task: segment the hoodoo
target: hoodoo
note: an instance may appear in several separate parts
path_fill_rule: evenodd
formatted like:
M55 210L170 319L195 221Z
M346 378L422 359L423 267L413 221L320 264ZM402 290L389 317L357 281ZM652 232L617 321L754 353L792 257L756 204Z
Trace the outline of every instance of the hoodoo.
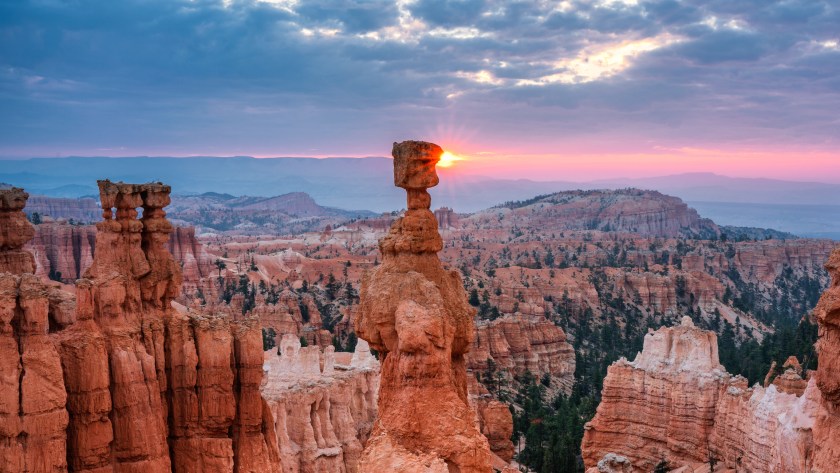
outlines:
M67 397L64 387L60 357L49 337L49 327L71 322L72 313L63 313L65 304L56 305L54 301L62 298L59 290L42 282L34 275L35 267L32 254L22 248L35 234L23 211L29 195L20 188L0 189L0 472L57 472L68 471L66 449L68 414L65 408Z
M173 303L181 287L181 269L165 246L173 229L162 210L169 202L169 187L159 183L138 185L99 181L103 220L97 224L96 250L92 265L76 283L76 301L56 283L44 283L36 276L33 256L21 247L35 234L22 211L28 195L18 188L0 190L0 416L0 472L194 472L278 472L281 466L271 415L260 394L263 356L261 334L255 319L234 320L229 313L208 307L195 312Z
M444 270L437 255L443 245L434 214L430 211L431 199L427 189L438 184L435 166L444 150L428 142L408 141L393 144L395 186L406 189L408 196L408 209L379 243L384 262L364 276L360 290L361 305L355 331L381 355L382 369L378 414L371 437L360 459L359 472L377 473L386 471L484 473L491 471L488 441L478 430L468 403L465 356L474 338L474 310L468 303L458 272Z

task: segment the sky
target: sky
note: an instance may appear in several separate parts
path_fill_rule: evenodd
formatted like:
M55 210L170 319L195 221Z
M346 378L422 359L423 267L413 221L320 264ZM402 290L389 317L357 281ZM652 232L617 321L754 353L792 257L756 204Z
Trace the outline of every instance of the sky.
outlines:
M688 1L666 0L522 1L470 0L272 0L268 1L154 0L0 0L0 156L280 156L388 156L392 142L411 138L437 142L463 158L451 168L484 175L521 178L579 180L708 171L733 176L840 182L840 0L736 0Z

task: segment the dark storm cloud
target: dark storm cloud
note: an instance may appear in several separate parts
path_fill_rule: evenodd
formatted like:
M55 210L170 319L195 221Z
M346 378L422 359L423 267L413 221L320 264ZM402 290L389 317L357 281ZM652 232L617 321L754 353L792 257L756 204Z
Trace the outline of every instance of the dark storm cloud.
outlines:
M685 0L571 2L558 9L555 2L484 0L419 0L412 2L358 0L281 2L186 0L3 1L0 14L0 151L117 148L261 153L265 149L306 154L312 148L365 152L370 141L405 135L438 119L464 118L482 141L515 129L523 141L549 136L559 139L582 131L626 130L643 139L675 141L785 139L794 142L837 142L826 123L840 106L839 8L835 1ZM598 54L642 41L654 41L656 46L627 54L619 68L591 77L575 69L597 61Z

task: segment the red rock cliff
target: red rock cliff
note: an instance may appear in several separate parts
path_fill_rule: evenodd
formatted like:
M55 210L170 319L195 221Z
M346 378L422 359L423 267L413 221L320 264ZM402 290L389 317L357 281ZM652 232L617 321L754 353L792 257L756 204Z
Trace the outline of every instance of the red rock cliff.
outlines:
M69 322L69 317L56 313L57 307L50 301L57 289L44 284L34 274L34 261L31 254L20 248L32 237L34 232L22 210L29 196L21 188L0 189L0 472L67 472L67 456L66 452L68 415L66 408L67 396L62 378L60 357L49 336L50 325L57 326L59 322Z
M50 222L40 224L35 226L35 237L27 246L35 256L36 266L36 274L43 278L55 279L70 284L82 277L85 270L92 265L97 232L95 227L91 225L81 226L69 224L65 222Z
M541 316L510 315L491 321L484 321L477 324L475 341L467 357L468 368L483 374L487 369L487 360L492 359L500 370L511 373L522 374L528 371L540 378L546 374L550 375L552 388L569 393L574 382L575 360L574 349L568 342L562 329Z
M211 308L194 311L173 304L182 284L180 266L165 247L172 229L162 209L169 203L169 187L161 184L136 185L99 181L104 220L97 224L96 250L92 265L78 282L74 315L72 300L65 299L55 285L45 285L35 277L32 256L20 248L33 233L21 210L27 197L20 188L0 192L0 258L5 272L0 275L0 360L0 398L0 471L159 472L280 472L281 465L271 415L259 392L262 376L262 336L255 319L233 321L231 314ZM143 207L143 217L138 220L136 208Z
M434 216L430 210L431 199L426 189L439 183L434 168L443 150L432 143L409 141L393 145L395 185L408 190L408 211L391 226L390 233L379 242L384 262L363 277L361 292L361 304L356 326L357 333L379 352L383 360L378 413L373 432L359 462L359 471L375 473L387 471L490 472L490 451L487 441L475 425L467 397L465 354L469 349L474 336L473 318L475 311L469 306L458 272L444 270L437 256L443 245Z
M22 211L28 198L28 194L23 189L11 187L13 188L0 190L0 272L7 272L13 274L33 273L35 269L34 259L31 253L21 248L34 237L34 229Z
M815 311L819 327L819 340L817 345L818 357L817 386L819 387L821 404L823 408L818 416L814 430L814 438L815 450L813 467L815 472L826 473L837 470L840 460L840 247L832 253L826 266L832 277L831 286L823 295Z

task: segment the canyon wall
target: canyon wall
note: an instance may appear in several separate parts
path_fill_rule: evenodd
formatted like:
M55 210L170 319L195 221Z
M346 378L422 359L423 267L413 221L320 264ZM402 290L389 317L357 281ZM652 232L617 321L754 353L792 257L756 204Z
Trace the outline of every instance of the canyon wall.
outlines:
M645 336L643 351L632 362L622 358L609 367L602 394L602 400L592 421L586 425L582 447L583 458L587 467L593 467L608 454L617 454L629 460L635 469L650 471L663 460L672 468L686 466L692 469L713 459L727 467L751 471L784 472L809 472L813 463L815 418L821 409L816 381L812 379L801 394L781 391L776 385L748 387L746 379L728 374L718 360L716 334L696 328L687 316L680 326L662 328ZM789 382L805 383L792 369L785 373Z
M36 274L44 278L49 278L69 284L82 277L85 270L92 265L96 247L97 227L90 225L72 225L66 222L45 222L34 226L35 231L34 238L24 247L34 255L36 266ZM194 291L201 278L211 276L214 268L212 258L197 239L194 227L174 227L166 246L180 266L186 291Z
M101 208L99 204L95 199L87 197L83 198L62 198L34 195L28 201L26 210L26 214L30 216L37 212L41 217L51 217L54 219L72 219L76 222L81 223L93 223L99 220L101 213Z
M569 394L574 383L575 357L574 349L568 342L562 329L541 316L531 316L518 314L505 316L492 321L481 321L476 324L476 335L471 349L467 356L467 368L479 373L488 373L488 360L492 360L498 370L520 375L528 371L539 379L546 375L550 375L551 387Z
M208 307L194 311L173 303L181 287L180 266L165 247L172 229L162 209L169 201L169 187L161 184L136 185L99 181L104 219L97 224L95 255L83 278L77 281L75 301L55 283L43 283L35 274L35 258L20 247L35 234L22 211L27 195L20 189L0 190L0 359L0 419L0 470L30 472L76 471L155 472L183 471L230 472L280 472L279 451L272 432L273 420L259 393L263 362L261 331L255 319L234 319L227 310ZM143 207L143 218L137 219L137 207Z
M194 291L200 284L201 279L214 275L213 259L196 237L194 227L174 227L173 231L167 244L167 248L181 268L184 285L183 292Z
M85 270L92 265L97 231L93 225L74 225L64 222L47 222L35 226L35 237L26 245L35 257L36 265L36 274L43 278L48 278L70 284L82 277Z
M771 382L772 368L763 386L748 387L745 378L729 375L718 362L716 336L712 333L696 329L687 317L679 327L661 329L645 337L644 348L632 363L623 359L610 366L595 418L586 427L582 447L585 464L592 469L605 454L621 454L638 469L649 469L665 459L672 468L684 465L692 467L715 460L730 468L747 471L798 472L826 473L836 471L840 461L840 315L840 249L835 249L826 265L832 279L831 285L821 298L814 312L819 328L818 354L820 368L807 382L800 377L801 367L795 358L788 359L783 367L785 371Z

